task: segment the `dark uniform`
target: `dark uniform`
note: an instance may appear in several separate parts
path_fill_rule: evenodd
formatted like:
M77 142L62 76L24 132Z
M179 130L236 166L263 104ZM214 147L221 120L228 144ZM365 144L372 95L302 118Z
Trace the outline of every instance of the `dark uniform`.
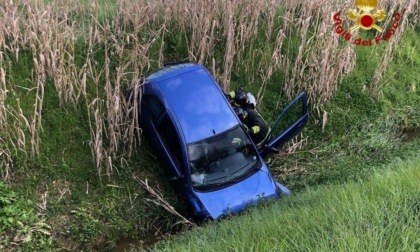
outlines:
M254 110L250 109L245 110L243 109L234 107L234 109L244 126L245 126L253 141L256 144L257 148L260 148L266 139L270 131L270 130L266 123L258 112Z

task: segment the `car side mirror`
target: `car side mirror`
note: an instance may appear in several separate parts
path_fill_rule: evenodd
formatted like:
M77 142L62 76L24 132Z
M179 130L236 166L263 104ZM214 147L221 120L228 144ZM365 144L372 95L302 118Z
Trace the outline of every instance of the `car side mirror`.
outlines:
M185 177L184 175L179 175L181 176L176 176L169 178L170 183L171 182L176 181L182 179L186 178Z

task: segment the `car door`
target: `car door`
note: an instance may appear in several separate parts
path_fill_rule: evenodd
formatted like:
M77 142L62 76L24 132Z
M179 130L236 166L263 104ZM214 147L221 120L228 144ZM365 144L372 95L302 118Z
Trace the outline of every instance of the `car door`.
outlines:
M178 131L177 131L172 119L167 110L156 122L155 126L159 139L159 143L163 151L162 153L166 162L166 167L170 181L174 181L184 177L185 163L184 152L185 154L184 148L182 147Z
M156 131L155 125L160 117L161 117L166 110L162 103L159 100L159 99L151 95L144 95L141 100L140 112L139 115L139 124L142 129L144 135L151 141L151 145L157 149L160 144L157 134L157 129Z
M303 91L292 102L291 101L281 113L274 123L268 136L266 141L265 147L261 149L260 154L264 158L269 154L273 152L277 152L280 148L296 135L301 132L306 123L308 119L307 103L307 99L306 95Z
M168 176L173 179L183 177L185 164L184 160L183 151L179 135L171 118L168 112L158 98L150 95L146 95L142 98L141 115L141 124L145 129L145 133L156 151L158 159L162 161Z

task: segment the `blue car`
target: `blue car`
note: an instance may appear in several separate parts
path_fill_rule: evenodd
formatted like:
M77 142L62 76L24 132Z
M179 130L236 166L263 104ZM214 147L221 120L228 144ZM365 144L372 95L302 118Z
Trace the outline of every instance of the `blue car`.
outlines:
M147 76L142 84L138 89L141 95L141 102L139 112L139 123L143 131L143 136L149 140L157 156L162 163L171 182L179 194L183 196L198 219L215 219L242 211L250 204L254 204L263 199L276 198L290 193L287 188L274 180L264 160L270 153L277 152L280 147L301 131L308 119L306 96L302 93L288 105L275 122L267 141L259 151L248 134L244 129L224 93L216 81L204 66L194 63L180 63L167 66ZM290 122L279 134L275 134L276 125L280 125L286 112L298 106L299 115Z

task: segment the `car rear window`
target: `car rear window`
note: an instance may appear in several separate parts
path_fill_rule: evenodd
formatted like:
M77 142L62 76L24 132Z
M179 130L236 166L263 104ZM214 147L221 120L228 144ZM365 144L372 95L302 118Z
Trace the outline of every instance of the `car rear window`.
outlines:
M156 121L159 117L164 111L165 109L163 105L155 98L150 96L145 96L144 98L143 96L142 102L146 109L149 114L152 121Z

